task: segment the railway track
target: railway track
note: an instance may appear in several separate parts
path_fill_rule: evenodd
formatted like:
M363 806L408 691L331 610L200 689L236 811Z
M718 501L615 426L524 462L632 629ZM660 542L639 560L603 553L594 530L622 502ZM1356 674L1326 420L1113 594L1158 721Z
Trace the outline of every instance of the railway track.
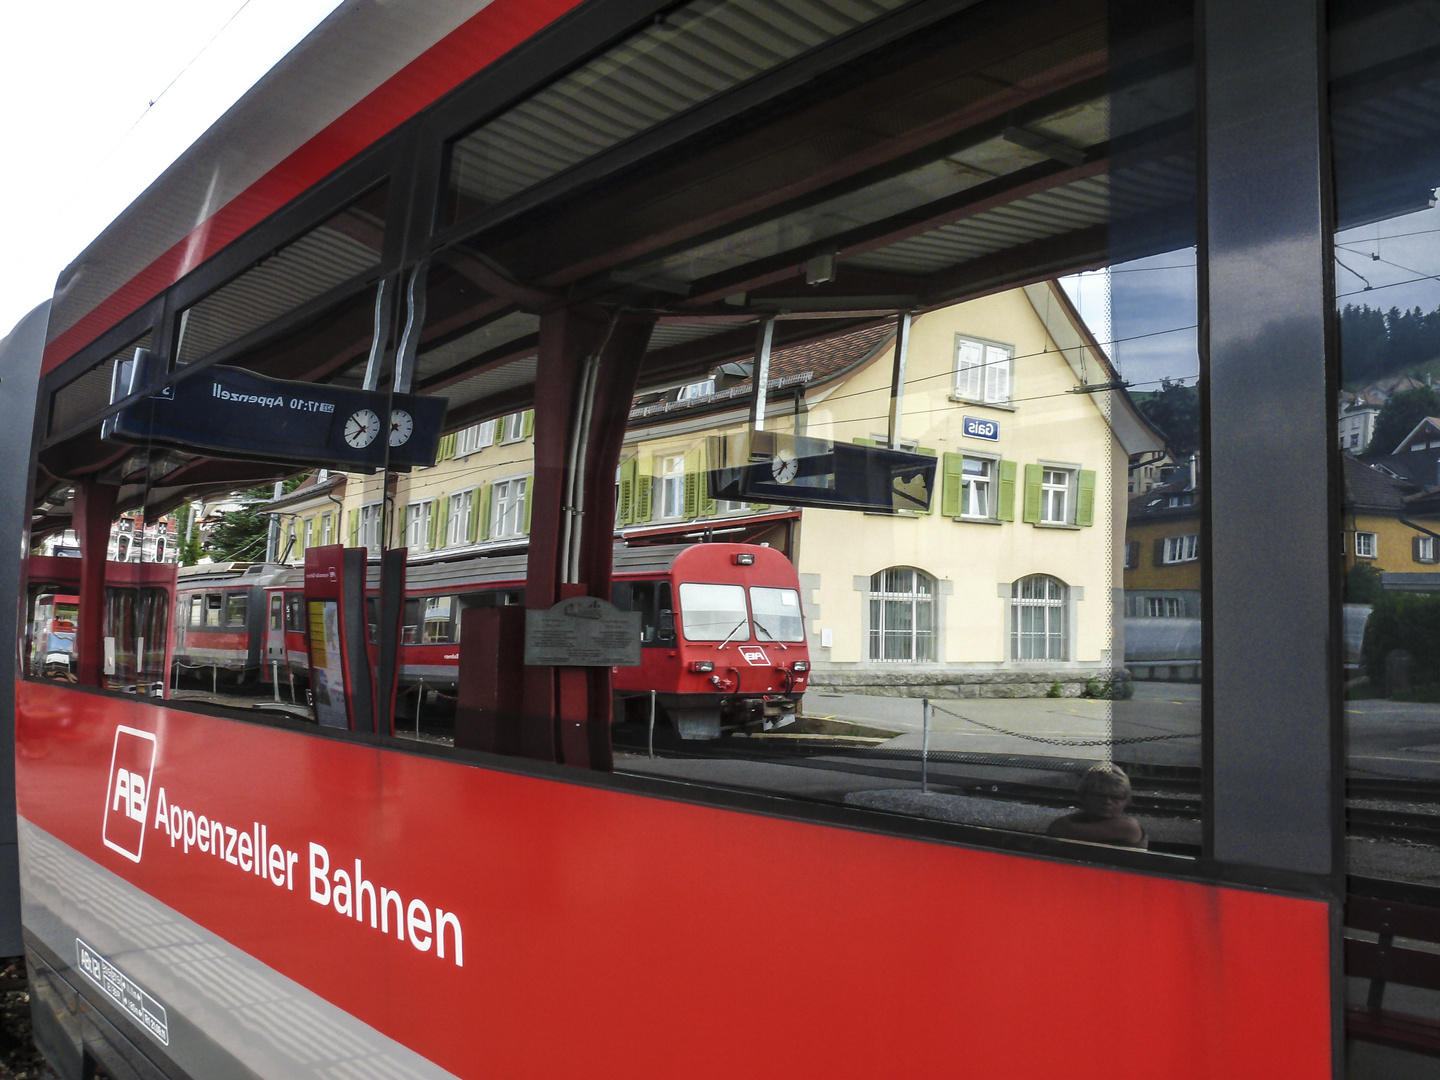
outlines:
M1347 783L1347 831L1351 835L1440 845L1440 782L1407 778L1350 777ZM1073 790L1062 785L993 779L964 772L966 765L1078 775L1094 763L1092 759L977 753L941 750L928 753L928 776L932 786L952 793L1066 809L1075 805ZM913 783L918 777L919 749L858 745L848 742L728 739L706 749L704 757L772 762L785 761L797 766ZM1131 812L1156 817L1198 820L1201 815L1201 781L1199 768L1121 761L1137 789L1131 803ZM1357 799L1401 802L1435 810L1379 808L1353 805ZM657 747L657 754L669 758L697 757L693 744L687 748Z

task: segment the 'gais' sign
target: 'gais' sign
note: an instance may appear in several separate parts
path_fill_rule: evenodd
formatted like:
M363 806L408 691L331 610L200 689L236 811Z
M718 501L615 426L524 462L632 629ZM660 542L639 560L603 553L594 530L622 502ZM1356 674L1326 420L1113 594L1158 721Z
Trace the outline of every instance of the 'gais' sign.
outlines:
M155 734L121 725L116 728L101 837L106 846L134 862L141 859L156 747Z
M999 434L999 426L997 421L974 416L966 415L963 419L962 433L965 436L997 442Z

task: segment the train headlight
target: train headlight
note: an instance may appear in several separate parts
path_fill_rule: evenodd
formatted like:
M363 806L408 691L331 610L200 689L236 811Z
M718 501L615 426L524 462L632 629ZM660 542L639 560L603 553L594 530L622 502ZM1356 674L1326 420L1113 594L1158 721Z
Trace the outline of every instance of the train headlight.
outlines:
M801 660L795 662L792 666L793 670L798 673L803 673L808 671L810 667L808 661Z
M732 556L733 563L736 565L749 566L754 564L755 558L754 553L737 553Z
M689 670L694 673L708 673L713 671L715 666L713 661L692 661L689 665Z

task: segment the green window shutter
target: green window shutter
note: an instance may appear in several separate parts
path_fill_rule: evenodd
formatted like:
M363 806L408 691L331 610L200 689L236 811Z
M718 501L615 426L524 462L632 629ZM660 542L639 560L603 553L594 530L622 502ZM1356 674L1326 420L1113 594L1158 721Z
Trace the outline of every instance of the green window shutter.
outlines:
M491 510L491 503L493 484L486 484L477 489L478 505L472 512L471 539L483 541L489 538Z
M636 458L631 458L621 461L617 497L617 522L621 527L633 524L635 513L634 503L636 486Z
M701 502L699 484L699 450L691 449L684 454L683 517L688 520L699 516Z
M698 487L700 507L700 517L714 517L718 512L718 501L710 496L709 489L708 450L703 443L697 450L698 470Z
M767 510L771 508L771 504L755 503L751 503L751 510L754 511L759 512Z
M481 489L477 487L470 490L470 510L465 539L467 543L477 543L480 509L481 511Z
M936 497L936 492L932 490L928 510L924 513L934 514L938 509L942 499ZM938 456L937 451L931 448L917 447L916 452L933 458ZM941 469L937 467L936 473L936 477L941 477Z
M523 497L521 533L527 536L530 532L533 500L534 473L526 477L525 490Z
M428 524L426 546L428 550L436 550L443 542L443 531L440 527L439 518L441 501L437 499L431 502L431 511Z
M1017 471L1016 462L1012 460L1001 460L998 464L998 495L996 507L998 520L1014 522Z
M1041 515L1042 473L1041 465L1036 464L1026 464L1024 477L1023 520L1030 523L1039 523Z
M524 412L522 419L522 437L530 437L533 433L534 427L535 411L532 409Z
M358 547L359 531L359 509L353 509L349 511L348 528L349 546L354 547Z
M1096 472L1092 470L1079 470L1078 475L1078 485L1076 511L1076 524L1085 527L1094 526L1094 514L1096 479Z
M653 484L653 476L645 473L639 473L635 479L635 493L633 519L635 523L644 523L649 521L651 517L651 500Z
M439 443L437 454L437 460L448 460L454 457L457 441L456 435L453 434L442 437Z
M963 454L948 452L943 455L941 485L941 513L948 517L960 517L962 508Z
M873 439L865 437L856 437L852 440L853 444L869 446L877 446L877 441Z
M399 542L398 546L408 546L408 536L409 510L408 505L401 508L398 515L399 538Z

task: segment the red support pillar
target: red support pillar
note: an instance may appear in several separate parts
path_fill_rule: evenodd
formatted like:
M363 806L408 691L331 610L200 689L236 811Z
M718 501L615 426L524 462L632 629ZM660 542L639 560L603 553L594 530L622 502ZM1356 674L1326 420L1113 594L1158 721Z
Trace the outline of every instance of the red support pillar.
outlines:
M602 312L567 307L541 316L536 380L533 481L525 496L531 503L526 585L526 609L545 611L561 600L561 547L564 483L577 394L585 359L602 346L609 322ZM523 724L519 748L522 756L562 762L558 725L560 704L558 668L526 665L523 669Z
M537 367L534 482L526 497L532 500L526 591L527 609L547 609L568 596L589 595L609 599L614 525L614 476L640 365L654 320L609 316L580 309L566 309L542 316ZM524 727L521 742L522 755L604 770L612 767L610 744L610 669L524 667ZM565 515L565 481L579 389L586 359L598 353L600 358L586 460L579 465L587 499L581 528L580 582L564 585L562 541Z
M106 560L118 489L88 481L80 481L75 484L73 496L73 523L81 551L79 609L76 642L78 654L78 680L82 685L103 686L103 670Z
M591 418L587 457L582 475L586 493L580 556L580 580L586 583L589 595L610 599L613 566L615 507L615 478L641 365L654 324L653 318L621 316L617 321L602 354ZM587 718L582 727L570 727L565 760L584 751L589 768L605 771L613 769L611 726L613 698L611 668L587 669Z

